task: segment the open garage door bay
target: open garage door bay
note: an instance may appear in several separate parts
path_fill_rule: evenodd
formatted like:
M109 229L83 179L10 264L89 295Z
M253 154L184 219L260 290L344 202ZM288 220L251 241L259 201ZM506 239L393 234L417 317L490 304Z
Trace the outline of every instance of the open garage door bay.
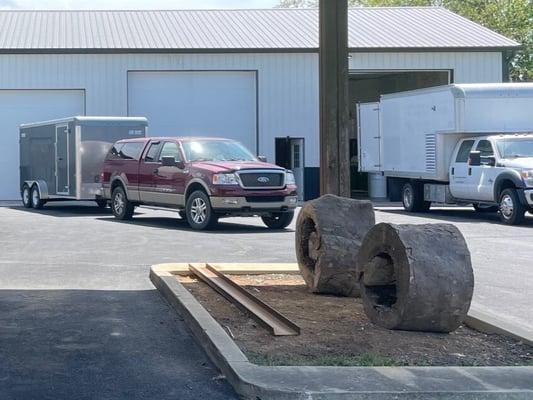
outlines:
M23 123L30 123L85 114L85 95L83 90L0 90L0 118L3 128L0 134L0 147L6 150L0 160L0 200L15 200L20 199L19 178L19 125Z
M206 136L227 137L240 141L253 152L257 152L257 108L256 71L129 71L128 76L128 115L133 116L143 116L148 118L150 136Z

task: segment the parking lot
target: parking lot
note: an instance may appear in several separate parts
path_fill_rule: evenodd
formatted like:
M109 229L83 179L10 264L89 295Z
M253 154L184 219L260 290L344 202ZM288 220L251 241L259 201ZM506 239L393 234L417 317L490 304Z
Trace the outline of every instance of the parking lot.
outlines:
M1 274L0 279L0 355L4 361L0 370L0 391L10 398L31 398L34 393L43 394L38 398L182 398L191 393L201 393L211 399L230 399L234 394L189 335L182 321L168 307L147 277L152 264L172 262L296 262L294 247L294 221L285 231L268 230L259 218L233 218L221 221L218 229L208 232L193 231L173 212L140 208L131 222L116 221L108 209L102 210L90 204L60 203L47 205L42 211L28 210L18 205L0 207ZM450 207L434 209L429 214L409 215L393 204L376 204L376 222L405 223L452 223L458 226L465 237L471 253L475 277L474 307L533 332L533 312L530 306L530 296L533 291L533 269L530 264L533 253L533 217L529 215L524 226L505 226L499 223L497 215L477 214L469 208Z

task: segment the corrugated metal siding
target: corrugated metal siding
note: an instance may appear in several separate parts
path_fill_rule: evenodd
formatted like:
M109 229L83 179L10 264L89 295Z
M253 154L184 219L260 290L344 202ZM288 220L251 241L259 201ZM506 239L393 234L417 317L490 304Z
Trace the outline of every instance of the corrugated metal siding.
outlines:
M116 55L102 54L82 54L0 55L0 89L18 89L22 88L41 89L59 88L64 89L85 89L87 115L127 115L128 109L127 92L127 79L128 71L150 71L257 70L259 147L262 154L267 155L272 161L274 153L274 137L294 136L306 138L306 162L311 166L318 165L319 156L318 151L318 54L209 54L196 54L120 54Z
M196 50L305 49L316 51L318 47L318 9L264 9L260 10L186 10L150 11L0 11L0 51L31 50L130 50ZM493 48L516 47L517 43L442 8L432 7L397 7L393 8L354 8L349 10L349 47L353 49L406 48Z

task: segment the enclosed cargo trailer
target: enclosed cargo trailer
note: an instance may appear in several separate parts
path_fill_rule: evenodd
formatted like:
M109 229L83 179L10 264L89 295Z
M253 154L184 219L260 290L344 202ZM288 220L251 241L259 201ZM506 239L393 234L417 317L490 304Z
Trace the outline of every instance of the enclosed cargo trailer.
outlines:
M105 201L99 197L101 190L100 174L105 155L115 141L126 138L145 137L147 133L147 120L143 117L115 117L78 116L61 119L20 125L19 147L20 151L20 185L22 201L25 207L41 208L47 201L60 200L94 200L101 206L105 206Z

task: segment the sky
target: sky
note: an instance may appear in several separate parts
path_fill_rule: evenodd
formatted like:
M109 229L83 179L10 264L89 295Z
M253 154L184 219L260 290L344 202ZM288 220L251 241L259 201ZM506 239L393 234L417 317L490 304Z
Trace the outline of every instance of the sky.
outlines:
M46 9L90 9L94 10L113 9L125 10L140 9L214 9L273 8L279 4L279 0L0 0L0 10L16 9L20 10L25 9L43 10Z

